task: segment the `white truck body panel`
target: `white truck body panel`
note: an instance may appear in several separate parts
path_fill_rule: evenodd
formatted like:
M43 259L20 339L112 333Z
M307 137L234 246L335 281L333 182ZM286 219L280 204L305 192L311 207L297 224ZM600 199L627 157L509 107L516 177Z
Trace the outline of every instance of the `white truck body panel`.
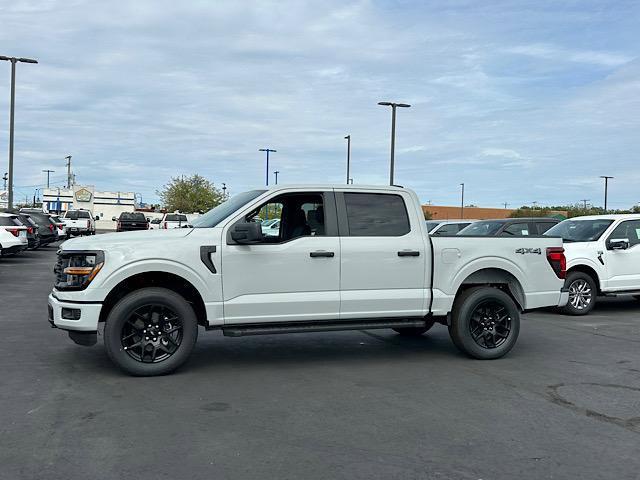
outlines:
M249 323L400 317L423 317L430 313L441 317L450 313L459 286L475 272L488 269L502 270L511 274L521 289L521 308L564 305L568 296L560 291L563 285L546 259L546 247L561 247L563 242L558 238L441 237L429 239L419 201L414 192L400 187L324 186L277 186L267 191L212 228L193 228L115 233L69 240L61 246L64 251L100 250L104 252L104 266L87 288L81 291L53 291L48 303L54 308L54 325L71 330L96 331L100 309L96 308L118 284L133 275L150 272L165 272L184 278L198 291L205 305L208 326ZM401 196L405 201L411 225L410 233L399 237L304 236L283 243L240 245L227 242L229 228L269 198L288 192L332 192L390 193ZM59 312L65 302L75 302L75 308L82 308L81 320L61 320ZM204 246L216 248L209 256L217 271L214 275L202 261L200 250ZM310 258L312 251L335 252L333 257ZM538 249L539 253L515 253L519 248ZM419 252L417 256L398 256L399 251Z

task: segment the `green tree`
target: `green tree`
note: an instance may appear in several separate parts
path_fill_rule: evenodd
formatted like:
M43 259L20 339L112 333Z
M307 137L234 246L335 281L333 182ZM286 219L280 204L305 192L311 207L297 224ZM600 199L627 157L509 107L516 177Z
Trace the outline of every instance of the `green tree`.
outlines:
M541 208L532 208L528 206L523 206L513 211L509 216L512 218L535 217L546 217L550 215L550 209L545 207Z
M187 177L175 177L160 190L156 192L159 196L164 207L169 211L173 211L177 210L184 213L205 212L218 205L223 202L223 195L221 191L215 187L213 183L197 174Z

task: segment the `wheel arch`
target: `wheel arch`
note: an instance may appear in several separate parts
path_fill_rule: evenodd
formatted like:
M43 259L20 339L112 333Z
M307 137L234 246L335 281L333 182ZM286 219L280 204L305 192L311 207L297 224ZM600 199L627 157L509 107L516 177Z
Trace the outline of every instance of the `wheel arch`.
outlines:
M474 272L466 277L459 286L456 292L455 300L465 291L476 286L485 286L497 288L508 294L515 302L521 310L525 310L526 301L524 291L520 282L512 273L500 268L484 268Z
M584 273L588 275L593 279L596 284L597 292L602 293L600 279L598 274L596 270L592 267L588 265L584 264L578 264L570 267L567 271L567 276L575 271Z
M182 296L192 307L196 316L199 325L206 326L208 325L205 305L201 294L195 286L189 281L183 277L174 273L163 271L151 271L134 274L122 280L112 288L104 301L100 313L99 322L105 322L110 312L120 299L134 291L149 287L159 287L171 290Z

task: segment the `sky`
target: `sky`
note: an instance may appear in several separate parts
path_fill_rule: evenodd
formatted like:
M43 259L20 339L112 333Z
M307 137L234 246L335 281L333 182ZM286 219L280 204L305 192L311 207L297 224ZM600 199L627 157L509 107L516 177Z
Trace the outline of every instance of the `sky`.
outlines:
M603 205L603 175L610 175L609 207L628 208L640 201L640 1L391 1L286 1L167 1L0 0L0 55L38 58L39 65L17 64L14 198L21 200L47 181L42 169L53 169L52 185L65 184L65 156L70 154L78 183L95 185L98 190L135 191L147 202L157 202L156 191L173 177L198 173L234 193L265 185L265 157L258 149L272 147L270 171L279 170L279 183L345 183L346 134L352 137L351 176L356 184L386 184L389 176L390 110L376 102L392 101L412 104L410 108L398 110L395 183L415 189L424 203L456 206L460 201L460 183L465 183L465 203L488 207L577 203L585 199L596 205ZM7 165L10 65L0 61L0 162Z

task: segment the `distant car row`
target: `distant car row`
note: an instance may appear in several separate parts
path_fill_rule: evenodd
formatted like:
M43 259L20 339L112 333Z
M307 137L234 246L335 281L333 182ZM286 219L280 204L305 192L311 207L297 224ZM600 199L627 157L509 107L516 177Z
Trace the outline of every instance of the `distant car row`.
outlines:
M186 215L181 213L165 213L161 219L151 219L140 212L122 212L119 217L112 217L112 221L117 222L116 229L117 232L156 229L186 228L191 226Z
M0 256L15 254L28 249L36 249L66 238L65 226L58 216L49 214L37 209L24 209L20 210L5 210L0 213Z
M449 236L453 235L472 236L503 236L516 237L541 235L560 222L560 220L552 218L536 217L531 218L514 218L487 220L463 220L429 221L426 222L430 236Z

